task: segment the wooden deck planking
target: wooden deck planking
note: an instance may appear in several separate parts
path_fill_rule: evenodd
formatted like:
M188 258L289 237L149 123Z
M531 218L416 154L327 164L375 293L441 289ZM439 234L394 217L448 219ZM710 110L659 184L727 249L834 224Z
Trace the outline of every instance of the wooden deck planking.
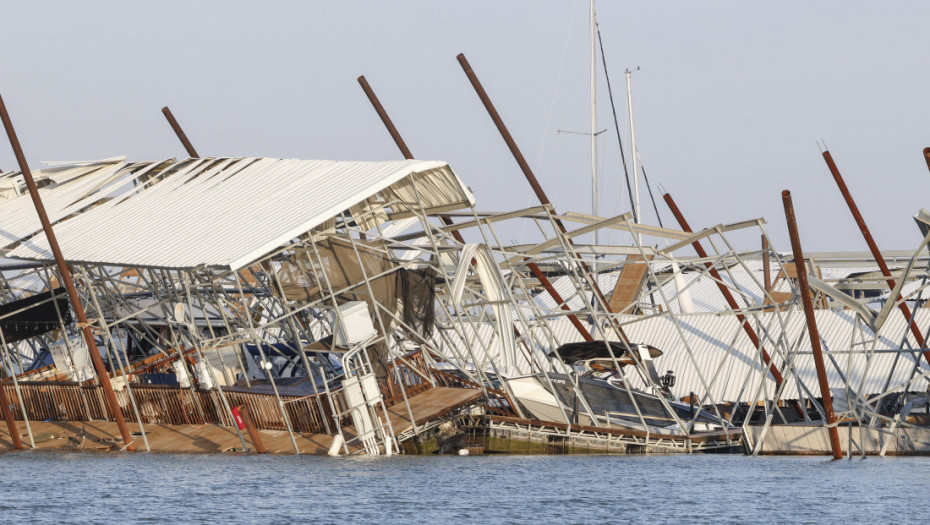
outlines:
M635 303L639 295L647 276L648 268L647 264L643 262L641 256L629 256L626 262L622 268L613 292L608 303L611 311L616 313L625 311L631 305ZM633 262L637 260L641 262Z
M459 408L475 401L482 397L482 391L475 389L470 389L435 387L409 398L410 409L413 414L414 422L419 425L431 420L439 418ZM401 403L387 409L394 434L399 434L411 428L410 415L405 404Z
M183 425L149 424L144 426L152 452L167 453L222 453L242 448L241 442L234 428L216 425ZM36 449L61 450L109 451L119 448L114 446L121 441L116 423L102 421L76 422L50 421L46 422L31 422L31 428L36 440ZM445 415L482 397L481 390L435 387L409 398L415 423L419 425ZM334 436L323 434L304 434L294 433L301 454L326 455ZM294 447L287 431L259 430L263 443L271 454L294 454ZM387 409L395 434L413 428L405 404L399 404ZM0 425L0 452L12 451L12 443L5 425ZM25 422L17 421L18 427L24 443L29 448ZM342 431L348 441L356 436L353 427L343 427ZM138 451L145 451L145 446L141 435L135 437L135 445ZM82 450L70 437L80 443L82 433L85 437ZM136 423L129 423L130 430L135 432L140 429ZM359 446L349 446L350 452L358 452ZM246 440L251 450L252 444L247 434L243 431Z
M149 424L144 426L152 452L169 453L219 453L241 449L242 444L233 428L216 425L183 425ZM102 421L74 422L53 421L49 422L30 422L37 449L52 449L79 450L79 446L68 438L74 438L80 443L81 434L85 433L83 451L109 451L120 441L118 428L115 423ZM294 454L294 449L287 431L259 430L263 443L271 454ZM294 434L301 454L326 454L332 441L332 437L324 434ZM13 450L6 425L0 427L0 452ZM29 447L25 423L18 420L17 424L24 444ZM145 446L141 435L135 437L136 451L145 451ZM136 432L139 428L137 424L129 423L130 430ZM250 450L252 445L247 433L243 433Z

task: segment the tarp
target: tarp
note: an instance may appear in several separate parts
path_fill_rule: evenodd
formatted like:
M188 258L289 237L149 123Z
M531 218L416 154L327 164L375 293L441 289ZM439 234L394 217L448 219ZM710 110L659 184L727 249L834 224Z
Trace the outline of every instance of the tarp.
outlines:
M49 292L42 293L0 305L0 326L5 344L13 343L23 340L60 328L63 323L67 325L71 323L70 305L64 288L58 288Z

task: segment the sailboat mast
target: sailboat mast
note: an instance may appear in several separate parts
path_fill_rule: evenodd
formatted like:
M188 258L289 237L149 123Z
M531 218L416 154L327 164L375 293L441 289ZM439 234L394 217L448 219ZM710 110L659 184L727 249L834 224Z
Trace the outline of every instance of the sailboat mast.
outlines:
M590 96L591 118L591 128L590 133L592 188L592 214L599 217L598 196L597 151L596 139L597 141L596 100L596 32L595 9L595 0L590 0ZM598 230L594 231L594 244L598 245Z
M637 151L635 137L635 131L633 119L633 106L632 99L631 78L632 72L628 69L625 71L627 83L628 102L631 138L631 147L632 169L634 180L634 189L635 201L633 206L634 222L640 223L641 221L639 182L637 167Z

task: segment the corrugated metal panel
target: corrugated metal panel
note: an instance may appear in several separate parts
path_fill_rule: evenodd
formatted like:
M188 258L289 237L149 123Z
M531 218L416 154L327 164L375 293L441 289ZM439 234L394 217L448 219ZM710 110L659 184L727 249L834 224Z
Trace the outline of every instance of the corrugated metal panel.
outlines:
M84 165L68 168L57 168L49 170L54 178L64 180L62 183L45 187L39 190L49 219L53 224L81 209L85 198L109 182L126 164L121 161L102 164ZM0 248L6 248L17 243L41 230L41 224L30 197L24 193L18 197L0 202ZM34 174L35 179L45 174L45 170L37 170Z
M764 282L763 267L761 260L745 260L743 264L735 265L728 272L720 271L721 275L726 282L730 284L731 291L740 306L744 308L761 305L764 298L762 287ZM703 313L725 311L730 309L714 280L708 275L695 270L683 269L682 274L685 281L686 291L690 294L695 313ZM665 311L680 313L676 288L673 280L669 279L658 289L654 289L640 300L645 303L653 302ZM576 294L570 278L565 275L553 280L553 285L563 298L576 297L567 302L572 309L581 308L583 304ZM858 267L842 268L835 267L822 269L823 278L831 281L845 277L852 273L868 270L868 267ZM608 297L615 285L620 272L599 274L598 281L602 290ZM555 302L544 292L536 295L536 303L542 307L551 309L555 307ZM669 266L666 262L653 262L653 272L665 271ZM774 290L782 292L790 292L789 286L782 280ZM914 291L920 284L915 282L906 284L904 294ZM779 268L773 261L770 272L772 281L778 276ZM881 307L881 303L870 303L869 306L877 310ZM734 287L743 293L733 291Z
M286 159L209 159L188 166L165 181L130 197L94 208L60 225L55 231L63 252L69 261L120 265L189 268L202 265L233 268L241 267L329 219L346 209L411 176L416 176L446 192L456 200L473 202L472 196L447 164L437 161L350 162ZM51 259L45 236L37 236L35 241L14 250L10 257L45 260Z
M572 276L564 275L550 281L551 285L571 310L579 310L590 306L591 292L587 291L583 296L579 293ZM616 283L619 272L601 273L596 275L598 286L608 299L612 290ZM547 291L543 291L534 296L535 303L544 310L554 310L560 308L552 297Z

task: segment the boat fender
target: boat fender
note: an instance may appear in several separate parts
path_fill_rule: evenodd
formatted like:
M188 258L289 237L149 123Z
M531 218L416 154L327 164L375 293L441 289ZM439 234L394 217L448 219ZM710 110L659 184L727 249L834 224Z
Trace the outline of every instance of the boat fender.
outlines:
M344 438L341 434L337 434L333 436L333 440L331 445L328 451L328 456L340 456L340 450L344 443Z

